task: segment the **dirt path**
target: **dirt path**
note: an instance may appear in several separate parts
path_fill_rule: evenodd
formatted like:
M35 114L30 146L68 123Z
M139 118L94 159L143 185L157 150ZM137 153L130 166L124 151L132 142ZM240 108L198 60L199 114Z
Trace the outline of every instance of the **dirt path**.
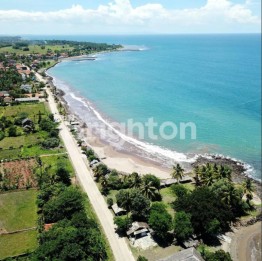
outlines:
M116 261L133 261L134 258L124 238L119 238L115 231L115 227L113 221L113 217L110 211L107 206L105 201L97 187L88 168L87 167L83 159L83 156L73 137L60 116L57 109L56 104L50 90L46 89L49 96L49 104L51 111L61 122L60 127L61 129L60 134L62 138L76 172L77 177L84 190L87 194L92 205L96 213L106 235L109 243L113 252ZM42 80L41 76L37 75L37 78Z
M260 249L261 247L261 222L257 222L256 224L246 227L243 227L238 230L236 230L232 237L232 240L230 248L230 253L234 261L251 261L255 260L259 261L259 259L255 259L255 257L252 258L252 246L253 242L252 242L255 238L258 239L260 238Z

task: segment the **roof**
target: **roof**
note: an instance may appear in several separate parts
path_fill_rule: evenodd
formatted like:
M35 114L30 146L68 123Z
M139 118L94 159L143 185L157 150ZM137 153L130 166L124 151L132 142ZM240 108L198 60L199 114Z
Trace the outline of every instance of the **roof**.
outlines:
M126 210L122 208L121 208L116 204L118 203L116 203L112 205L112 209L113 211L116 215L122 212L126 212Z
M150 231L146 228L143 229L139 230L134 232L134 235L137 235L142 233Z
M199 241L198 240L190 239L184 242L183 243L186 248L196 247L199 243Z
M9 96L10 96L10 95L8 91L0 91L0 96L6 96L4 97Z
M157 260L160 261L204 261L204 260L201 256L196 250L196 249L192 247L192 248L187 249L176 253L168 257L161 259Z
M28 118L24 118L26 119L22 120L22 124L23 124L29 121L30 122L32 123L32 120Z
M19 87L22 88L32 88L32 85L28 84L23 84Z
M47 231L51 229L55 223L51 223L49 224L45 224L44 227L44 231Z
M143 222L134 222L133 221L132 226L127 232L127 234L128 236L132 234L138 230L142 230L146 228L147 229L149 229L149 227L147 223Z
M169 178L171 179L162 179L160 183L161 186L170 186L170 185L178 183L177 179L171 178L173 179ZM193 181L191 180L193 179L189 176L185 176L180 180L179 181L180 183L189 182Z
M39 98L16 98L15 101L22 102L39 101Z

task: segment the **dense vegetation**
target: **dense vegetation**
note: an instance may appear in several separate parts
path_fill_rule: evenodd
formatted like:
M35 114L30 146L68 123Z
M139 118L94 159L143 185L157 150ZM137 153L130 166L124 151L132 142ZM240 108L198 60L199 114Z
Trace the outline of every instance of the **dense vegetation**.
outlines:
M39 209L39 229L42 233L40 234L39 241L40 245L32 256L32 260L107 260L107 255L104 240L99 230L98 225L95 220L87 215L85 208L85 200L84 196L80 190L71 184L69 172L61 165L57 165L57 170L55 175L41 171L44 169L41 159L37 159L40 167L38 174L38 181L40 186L40 190L37 201ZM53 224L50 230L43 231L43 224Z

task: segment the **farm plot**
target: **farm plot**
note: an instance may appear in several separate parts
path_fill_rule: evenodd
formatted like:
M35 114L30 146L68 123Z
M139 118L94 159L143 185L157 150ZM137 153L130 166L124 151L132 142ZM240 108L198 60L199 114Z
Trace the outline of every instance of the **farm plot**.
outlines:
M34 174L34 170L37 165L35 159L30 159L28 160L19 160L7 162L4 162L0 163L0 190L5 191L5 190L22 189L29 188L33 188L37 187L37 182Z

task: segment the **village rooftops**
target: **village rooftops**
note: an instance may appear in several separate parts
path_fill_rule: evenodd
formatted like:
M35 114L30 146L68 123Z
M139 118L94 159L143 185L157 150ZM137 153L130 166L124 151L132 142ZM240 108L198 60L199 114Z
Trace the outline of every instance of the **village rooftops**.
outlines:
M190 248L185 250L183 250L168 257L161 259L157 260L160 261L204 261L204 260L201 256L196 250L197 249L193 248L194 247Z

